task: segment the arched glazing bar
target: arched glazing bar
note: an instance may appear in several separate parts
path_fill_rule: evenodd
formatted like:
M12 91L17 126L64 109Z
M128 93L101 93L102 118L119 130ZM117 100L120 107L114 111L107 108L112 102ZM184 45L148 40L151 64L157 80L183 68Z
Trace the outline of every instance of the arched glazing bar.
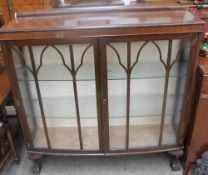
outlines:
M36 87L38 94L38 98L40 106L41 112L44 128L45 133L47 140L48 148L51 149L51 145L49 136L48 131L47 123L46 122L46 118L42 101L41 93L38 81L38 74L40 70L43 65L44 54L47 50L50 46L51 47L55 50L56 50L60 57L63 65L70 73L72 77L73 86L76 110L77 122L78 131L80 147L80 150L83 150L83 142L81 125L80 116L79 106L78 95L77 84L76 80L76 76L78 72L81 68L83 64L84 59L87 52L92 46L94 44L89 44L84 50L82 54L80 63L77 67L76 69L74 61L73 45L71 43L69 46L70 59L71 63L71 67L70 67L66 64L65 59L63 55L59 49L56 46L52 45L48 45L44 47L40 55L40 63L38 67L36 68L34 60L34 56L33 54L32 47L29 47L29 51L31 59L33 70L35 73L35 79Z

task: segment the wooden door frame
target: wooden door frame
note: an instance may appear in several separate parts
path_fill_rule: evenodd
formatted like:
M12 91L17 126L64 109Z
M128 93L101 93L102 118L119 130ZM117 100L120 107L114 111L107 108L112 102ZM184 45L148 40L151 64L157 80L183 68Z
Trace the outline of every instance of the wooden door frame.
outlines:
M185 83L183 102L182 109L177 137L177 143L168 145L161 145L149 147L139 148L135 148L116 150L110 150L109 137L109 118L108 103L102 103L102 110L103 126L104 130L103 132L104 144L104 151L106 155L117 154L130 154L134 152L141 153L154 152L159 149L160 151L164 150L168 151L168 149L184 149L184 143L186 135L184 130L187 126L190 119L189 114L191 102L191 98L190 97L192 93L193 89L193 83L197 61L196 57L197 53L197 48L198 50L197 44L199 44L199 36L197 32L197 34L189 33L182 33L180 34L168 34L157 35L159 34L151 35L146 35L139 36L141 35L129 36L114 36L104 37L100 39L100 50L102 51L100 55L101 59L101 64L100 69L101 67L102 91L102 101L104 100L108 102L108 90L107 67L107 58L106 54L107 54L106 50L107 43L112 42L132 42L136 41L167 40L165 41L172 40L176 40L178 39L191 41L191 46L189 60L187 69L186 84Z
M61 39L57 40L58 39L42 40L43 39L37 40L26 40L16 41L18 40L8 41L4 42L3 48L6 54L5 54L8 67L9 74L12 76L10 76L10 80L12 87L12 91L14 95L15 103L22 131L23 131L24 137L26 144L28 150L32 152L36 151L41 152L41 151L49 153L49 152L53 153L54 152L67 152L73 154L102 154L103 151L102 126L101 108L100 101L101 97L100 96L101 91L100 90L100 76L99 65L100 67L99 55L98 42L96 38L69 38L65 39ZM35 46L55 45L80 44L90 44L88 43L92 43L94 55L95 82L96 94L96 100L98 131L99 146L99 150L91 150L70 150L52 149L51 147L45 148L34 148L33 145L33 140L30 131L26 115L24 109L23 105L20 91L18 83L17 78L15 67L13 60L12 52L11 51L13 46L20 46L18 47L24 46L28 47ZM47 126L45 126L45 129L47 129ZM37 91L37 86L36 89Z

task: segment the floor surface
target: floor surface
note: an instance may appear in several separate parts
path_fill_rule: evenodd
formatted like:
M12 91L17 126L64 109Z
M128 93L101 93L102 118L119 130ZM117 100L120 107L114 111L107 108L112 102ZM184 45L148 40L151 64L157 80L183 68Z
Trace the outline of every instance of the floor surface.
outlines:
M176 172L172 172L169 166L169 156L165 152L161 154L153 154L132 156L118 157L56 157L48 156L42 158L42 169L40 175L182 175L182 171ZM5 175L32 175L31 170L32 163L28 160L27 155L24 144L19 141L18 145L18 152L21 158L21 163L18 165L15 164L11 155L10 158L7 162L0 174Z

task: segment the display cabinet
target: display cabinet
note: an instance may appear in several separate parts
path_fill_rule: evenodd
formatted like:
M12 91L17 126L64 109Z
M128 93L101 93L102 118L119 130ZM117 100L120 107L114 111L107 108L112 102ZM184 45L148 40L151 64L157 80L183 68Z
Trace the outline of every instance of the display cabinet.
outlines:
M62 155L66 156L75 155L121 155L160 152L169 152L176 157L171 164L174 170L178 170L177 161L183 153L184 140L187 133L186 128L189 118L190 103L192 99L193 80L197 61L196 57L198 49L199 37L202 30L202 22L180 6L178 9L163 8L163 10L154 7L152 11L143 9L139 6L129 7L81 8L17 14L16 20L9 22L0 31L0 36L7 61L18 115L30 158L34 163L33 172L37 173L40 169L38 159L43 155Z

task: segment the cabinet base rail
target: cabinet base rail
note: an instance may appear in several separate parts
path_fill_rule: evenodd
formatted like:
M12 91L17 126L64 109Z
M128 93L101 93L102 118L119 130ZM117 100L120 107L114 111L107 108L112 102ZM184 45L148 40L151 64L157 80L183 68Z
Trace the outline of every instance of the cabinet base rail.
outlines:
M174 147L162 146L164 147L152 148L146 148L142 150L138 151L133 150L125 151L118 150L113 152L113 151L106 153L99 152L93 151L84 151L80 152L80 151L67 152L67 150L42 150L38 149L30 150L28 152L28 158L33 162L32 169L32 173L35 174L39 174L41 170L41 159L44 155L59 156L104 156L102 157L109 156L117 156L136 155L142 154L159 153L166 152L170 154L171 155L170 162L170 166L173 171L179 171L180 169L179 160L183 155L184 151L182 150L185 148L181 147Z

